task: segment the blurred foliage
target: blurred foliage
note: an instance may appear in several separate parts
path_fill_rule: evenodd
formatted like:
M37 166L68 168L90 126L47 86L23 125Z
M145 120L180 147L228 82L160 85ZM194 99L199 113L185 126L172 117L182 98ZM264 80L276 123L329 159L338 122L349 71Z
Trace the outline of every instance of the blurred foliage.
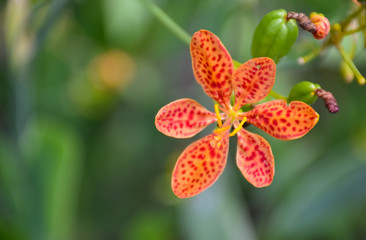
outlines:
M211 103L193 77L188 47L158 22L135 0L111 0L105 1L69 0L10 0L0 5L0 239L258 239L366 239L366 187L366 137L365 88L354 83L346 84L338 73L341 60L335 50L303 66L297 65L296 58L319 43L309 33L301 32L289 55L279 63L275 87L276 91L285 94L299 81L310 81L318 83L337 97L341 111L336 115L330 115L319 100L313 105L320 115L320 122L307 136L295 141L285 142L266 136L271 144L276 159L276 175L272 186L262 189L255 189L247 183L235 166L235 152L231 150L227 166L222 178L211 188L197 197L183 200L177 199L170 190L170 175L176 159L190 140L176 140L159 133L154 127L154 117L160 107L173 100L184 97L194 98L208 107ZM314 11L324 13L332 22L341 20L352 8L352 1L288 1L239 0L219 1L189 0L185 1L155 0L157 4L190 34L202 28L210 30L219 36L234 58L242 62L250 58L250 46L256 25L267 12L277 9L310 13ZM354 59L361 72L366 73L366 56L364 47L358 46ZM350 48L346 40L344 48Z

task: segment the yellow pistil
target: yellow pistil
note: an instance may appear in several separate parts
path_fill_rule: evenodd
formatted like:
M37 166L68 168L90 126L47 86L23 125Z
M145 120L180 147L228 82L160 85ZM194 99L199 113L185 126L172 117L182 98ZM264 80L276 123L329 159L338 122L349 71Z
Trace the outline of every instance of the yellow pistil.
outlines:
M247 119L247 117L243 117L243 118L238 127L233 130L229 135L230 137L235 135L237 132L241 130L243 126Z
M222 122L219 111L219 104L215 104L214 106L217 119L218 125L220 128L222 126Z
M231 109L230 109L228 113L228 117L229 116L233 119L237 119L238 115L238 112L240 111L235 110L235 108Z

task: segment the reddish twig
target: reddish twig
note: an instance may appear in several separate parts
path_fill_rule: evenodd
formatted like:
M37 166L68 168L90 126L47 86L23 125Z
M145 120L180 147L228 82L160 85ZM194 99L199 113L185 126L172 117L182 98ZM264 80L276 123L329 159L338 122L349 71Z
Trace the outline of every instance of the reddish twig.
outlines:
M312 22L310 21L309 17L305 14L304 13L288 12L287 17L287 19L295 19L298 23L300 27L307 31L311 33L315 33L317 30L316 25Z
M335 113L339 112L339 110L337 102L335 98L332 93L328 92L323 89L319 88L318 90L317 88L315 92L318 97L322 98L324 102L326 107L330 113Z

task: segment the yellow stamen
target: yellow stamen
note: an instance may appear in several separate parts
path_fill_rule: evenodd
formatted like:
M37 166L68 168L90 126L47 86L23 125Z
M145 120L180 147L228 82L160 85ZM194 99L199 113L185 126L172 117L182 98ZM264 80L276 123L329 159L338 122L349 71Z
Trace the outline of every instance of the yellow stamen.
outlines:
M240 131L247 119L247 117L243 117L243 118L238 127L233 130L229 135L230 137L235 135L238 131Z
M215 141L211 142L211 145L213 145L213 147L217 147L220 148L221 146L221 141L222 137L220 136L216 136L215 135L214 140Z
M214 106L217 119L218 125L220 128L222 126L222 122L219 111L219 104L215 104Z
M215 135L216 134L218 135L214 136L214 140L210 142L212 147L216 147L220 148L221 146L221 141L223 136L222 132L224 132L230 129L231 127L231 125L228 126L219 128L215 130L214 131Z
M214 136L214 141L213 139L210 143L212 147L215 147L220 148L221 146L221 144L222 136L220 135L216 136Z
M222 128L220 128L215 130L214 132L217 134L218 134L225 131L230 129L232 127L230 125Z

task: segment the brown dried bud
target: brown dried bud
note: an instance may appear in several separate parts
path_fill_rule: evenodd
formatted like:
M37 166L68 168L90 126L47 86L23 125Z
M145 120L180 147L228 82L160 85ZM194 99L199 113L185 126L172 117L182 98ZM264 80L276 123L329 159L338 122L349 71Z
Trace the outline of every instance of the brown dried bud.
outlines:
M315 12L310 14L310 19L305 13L288 12L287 17L287 19L295 19L298 23L301 28L313 34L314 38L318 39L322 39L326 37L330 30L330 24L328 20L323 14L315 13Z
M310 20L307 15L303 13L289 12L288 11L287 18L288 19L294 19L298 22L299 26L305 30L311 32L309 33L314 33L318 30L317 29L314 23L311 21Z
M339 110L337 102L335 98L332 93L328 92L323 89L320 88L315 91L315 92L318 97L322 98L324 102L326 107L330 113L335 113L339 112Z

